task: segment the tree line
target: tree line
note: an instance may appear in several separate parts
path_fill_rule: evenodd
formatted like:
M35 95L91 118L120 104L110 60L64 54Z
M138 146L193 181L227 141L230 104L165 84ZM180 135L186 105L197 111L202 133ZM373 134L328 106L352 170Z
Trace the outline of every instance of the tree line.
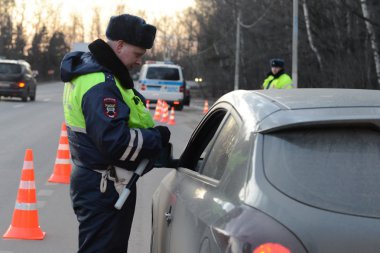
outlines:
M292 29L293 17L291 0L195 0L195 5L176 15L151 20L144 12L134 13L143 17L158 27L156 43L145 58L159 60L168 59L183 65L187 80L201 76L208 88L209 95L217 97L234 88L236 49L236 32L240 25L239 89L259 89L269 70L269 59L282 57L285 61L285 71L291 74L292 48ZM380 2L376 0L299 0L298 87L305 88L330 87L380 89L380 62L379 57L380 41ZM41 7L31 34L26 33L27 19L15 18L24 12L19 9L15 10L15 0L0 0L0 57L27 60L40 74L39 79L58 78L60 62L64 54L68 52L73 42L82 42L104 37L105 26L110 16L103 17L100 8L92 9L92 24L86 28L82 17L77 14L72 14L69 23L61 24L59 14L59 8L53 8L46 5ZM115 14L127 12L124 5L115 6Z
M190 26L196 19L197 25L194 34L188 33L190 37L194 35L197 46L196 53L183 57L179 57L180 61L194 71L194 75L202 75L211 87L210 91L214 96L218 96L234 88L235 59L237 22L239 13L241 34L240 41L240 63L239 88L246 89L260 89L262 83L270 69L268 61L272 58L283 58L285 62L285 70L291 74L292 48L292 24L293 20L291 0L196 0L196 6L188 10L188 15L183 16L182 22ZM380 89L380 62L379 58L380 42L380 0L299 0L299 6L298 87L306 88L328 87Z

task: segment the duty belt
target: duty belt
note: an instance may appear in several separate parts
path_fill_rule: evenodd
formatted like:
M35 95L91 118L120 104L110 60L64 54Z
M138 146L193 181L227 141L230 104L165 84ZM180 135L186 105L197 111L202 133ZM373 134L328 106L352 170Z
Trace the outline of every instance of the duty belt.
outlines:
M129 171L119 167L116 167L109 165L106 170L93 170L98 173L102 174L100 184L100 190L103 194L106 191L107 187L107 179L113 181L115 186L115 189L118 191L119 195L124 186L128 183L130 178L132 177L133 173L132 171Z

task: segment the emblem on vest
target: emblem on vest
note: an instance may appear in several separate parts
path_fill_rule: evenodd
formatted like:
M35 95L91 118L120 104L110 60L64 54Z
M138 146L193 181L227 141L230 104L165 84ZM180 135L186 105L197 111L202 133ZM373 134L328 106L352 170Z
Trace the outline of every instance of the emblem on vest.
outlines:
M103 99L104 113L105 115L110 118L116 118L117 114L117 103L116 99L112 98L105 98Z

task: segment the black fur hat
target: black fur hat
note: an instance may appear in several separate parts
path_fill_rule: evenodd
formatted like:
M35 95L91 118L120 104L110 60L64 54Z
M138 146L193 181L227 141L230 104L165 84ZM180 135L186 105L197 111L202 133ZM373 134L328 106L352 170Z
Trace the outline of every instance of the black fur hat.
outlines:
M152 48L154 42L156 31L156 27L150 24L146 24L145 20L139 17L127 14L123 14L118 16L111 16L106 32L106 37L110 40L122 40L130 44L146 49Z
M270 62L271 67L277 67L284 68L284 60L282 59L276 58L278 59L271 59Z

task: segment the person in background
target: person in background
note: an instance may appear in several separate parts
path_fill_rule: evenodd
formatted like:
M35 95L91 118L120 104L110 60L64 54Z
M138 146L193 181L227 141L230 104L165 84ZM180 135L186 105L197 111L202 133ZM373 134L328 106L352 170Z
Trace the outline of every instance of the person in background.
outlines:
M145 159L154 160L168 144L170 137L170 130L164 126L155 126L149 111L145 107L145 98L134 89L134 84L128 70L141 65L143 56L153 45L157 29L139 17L127 14L111 17L106 32L107 41L98 39L88 45L90 52L71 52L64 56L61 65L61 79L65 83L63 100L64 114L68 132L69 145L74 166L71 176L70 193L73 208L79 223L79 253L125 253L128 249L128 242L135 210L136 196L136 185L132 188L129 197L121 210L117 210L114 206L125 185L141 161Z
M264 89L289 89L293 88L292 81L291 77L287 74L285 73L284 66L284 60L280 59L271 59L270 62L271 70L267 75L267 76L262 85L263 90Z

